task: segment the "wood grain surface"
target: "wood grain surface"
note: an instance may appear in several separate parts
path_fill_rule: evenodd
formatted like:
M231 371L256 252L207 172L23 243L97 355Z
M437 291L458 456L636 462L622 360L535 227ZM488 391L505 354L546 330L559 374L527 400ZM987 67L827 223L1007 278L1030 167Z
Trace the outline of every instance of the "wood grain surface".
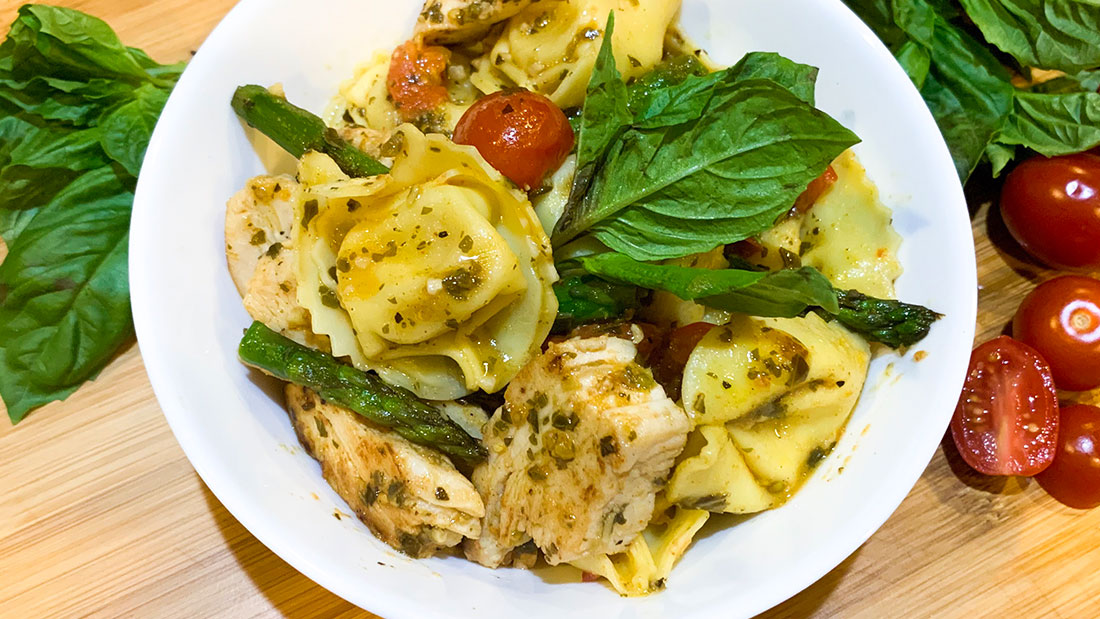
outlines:
M305 578L254 539L209 492L188 463L164 421L145 374L137 346L131 342L93 383L86 385L66 401L44 407L15 428L0 420L0 617L94 616L183 617L371 617ZM1038 617L1095 617L1100 615L1100 508L1087 513L1061 507L1030 480L985 478L968 472L948 438L901 507L869 542L813 586L765 615L769 617ZM100 16L113 26L127 44L143 48L161 62L185 60L233 4L231 0L70 0L59 2ZM1029 261L1010 238L989 202L995 187L971 198L980 277L979 342L1002 332L1024 293L1051 273ZM0 20L4 33L20 3L0 0ZM1100 394L1063 394L1075 401L1098 402Z

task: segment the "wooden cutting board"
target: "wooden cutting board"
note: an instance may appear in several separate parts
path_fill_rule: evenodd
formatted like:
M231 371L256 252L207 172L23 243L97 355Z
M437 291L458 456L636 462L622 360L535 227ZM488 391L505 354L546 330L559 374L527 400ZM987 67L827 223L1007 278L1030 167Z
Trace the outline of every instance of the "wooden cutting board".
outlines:
M137 346L131 342L98 378L64 402L51 404L14 428L0 415L0 617L88 616L205 617L290 616L369 616L308 580L260 544L226 511L195 474L167 427L146 377ZM1091 617L1100 615L1100 509L1082 513L1059 506L1032 481L983 478L968 471L948 439L897 512L864 546L813 586L769 613L765 617L1034 616ZM54 0L106 19L127 44L140 47L162 62L185 60L233 4L231 0ZM1029 261L1009 237L995 210L990 214L987 196L975 195L972 208L980 277L979 342L1002 332L1024 293L1051 273ZM0 22L5 33L20 2L0 0ZM1099 402L1100 394L1074 394L1077 401Z

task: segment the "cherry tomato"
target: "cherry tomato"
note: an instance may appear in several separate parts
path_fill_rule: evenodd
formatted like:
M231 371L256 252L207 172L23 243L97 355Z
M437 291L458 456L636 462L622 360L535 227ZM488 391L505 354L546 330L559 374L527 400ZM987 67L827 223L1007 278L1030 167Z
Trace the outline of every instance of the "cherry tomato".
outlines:
M426 112L436 109L448 99L448 92L443 79L450 56L450 51L443 47L422 45L419 41L413 39L397 47L392 54L387 80L387 89L400 116L405 120L415 120Z
M1052 464L1037 477L1041 486L1056 499L1070 507L1088 509L1100 506L1100 408L1087 405L1074 405L1063 408L1061 412L1058 447Z
M475 146L487 162L515 183L528 190L539 187L546 174L560 166L574 145L574 133L564 113L551 101L541 95L524 90L493 93L474 103L457 123L453 136L454 142Z
M1100 157L1089 152L1052 158L1036 157L1023 162L1008 175L1001 193L1000 207L1003 218L1010 232L1031 255L1052 266L1075 269L1100 267Z
M1033 347L1049 363L1056 385L1061 388L1076 391L1092 389L1100 385L1100 281L1089 277L1068 275L1050 280L1040 285L1024 299L1013 320L1013 337Z
M951 424L952 435L962 457L975 470L988 475L1010 475L1033 476L1046 468L1053 458L1058 434L1058 401L1051 373L1045 361L1030 347L1006 336L1000 336L977 347L972 354L967 378Z
M704 322L697 322L673 330L669 335L665 347L657 351L653 369L655 379L664 386L670 398L678 399L680 395L682 377L685 366L691 354L700 341L715 325Z
M808 211L827 190L838 180L838 176L834 168L830 165L822 175L810 182L805 191L797 198L795 203L789 213L789 215L794 216L802 214Z

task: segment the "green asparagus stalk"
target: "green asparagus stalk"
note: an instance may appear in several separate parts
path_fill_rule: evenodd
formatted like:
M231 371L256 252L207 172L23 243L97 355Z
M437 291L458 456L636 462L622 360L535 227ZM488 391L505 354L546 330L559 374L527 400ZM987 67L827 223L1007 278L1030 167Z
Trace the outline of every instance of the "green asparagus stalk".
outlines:
M345 173L352 177L364 177L387 173L389 169L340 137L336 131L325 124L323 120L309 112L290 103L284 97L277 95L258 85L246 85L237 88L232 99L232 108L248 125L259 130L296 158L300 158L307 151L317 151L329 155Z
M401 436L415 443L434 448L461 461L470 462L483 458L486 453L478 441L467 434L441 412L405 389L388 385L375 376L344 364L328 354L299 345L255 321L246 332L239 346L239 356L244 363L276 377L314 390L324 399L349 409L378 425L391 429Z
M868 340L880 342L894 348L909 346L918 342L927 335L932 324L943 315L924 307L893 300L886 300L868 296L856 291L836 290L840 309L834 316L839 322Z

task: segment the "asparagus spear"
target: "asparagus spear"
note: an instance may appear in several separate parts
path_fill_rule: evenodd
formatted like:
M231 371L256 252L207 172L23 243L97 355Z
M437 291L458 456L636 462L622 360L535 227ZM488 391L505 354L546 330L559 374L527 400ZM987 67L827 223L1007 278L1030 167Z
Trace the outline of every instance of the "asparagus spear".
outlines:
M388 385L377 377L341 363L331 356L296 343L271 330L259 322L254 322L246 332L239 346L239 355L244 363L281 379L308 387L325 399L354 411L374 423L392 429L401 436L415 443L434 448L448 455L467 462L483 458L485 454L483 447L442 413L407 390Z
M926 336L933 322L943 316L925 307L894 300L886 300L868 296L856 291L836 290L840 311L834 315L836 319L848 328L869 340L883 343L894 348L913 345Z
M292 155L299 158L309 150L327 153L350 177L361 177L385 174L389 169L340 137L334 129L327 127L323 120L309 112L290 103L285 98L257 85L246 85L237 88L232 99L232 108L246 122L263 133Z

